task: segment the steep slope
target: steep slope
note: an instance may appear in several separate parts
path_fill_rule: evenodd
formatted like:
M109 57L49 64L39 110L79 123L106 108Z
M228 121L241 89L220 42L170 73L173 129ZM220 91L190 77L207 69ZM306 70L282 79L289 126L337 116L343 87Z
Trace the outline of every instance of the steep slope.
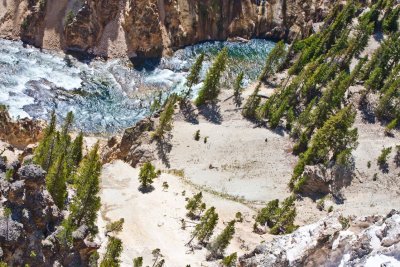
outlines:
M5 0L0 3L0 37L5 38L20 39L33 45L49 49L79 51L107 57L123 56L136 57L157 57L180 47L207 40L220 40L238 36L246 38L255 37L262 37L293 40L298 34L302 37L308 36L312 29L312 23L320 21L326 16L335 1L312 0L307 2L296 0L274 0L270 1L250 0L241 1L227 0L209 0L205 1L185 0L123 0L81 1L77 0L69 1L24 0L16 1Z

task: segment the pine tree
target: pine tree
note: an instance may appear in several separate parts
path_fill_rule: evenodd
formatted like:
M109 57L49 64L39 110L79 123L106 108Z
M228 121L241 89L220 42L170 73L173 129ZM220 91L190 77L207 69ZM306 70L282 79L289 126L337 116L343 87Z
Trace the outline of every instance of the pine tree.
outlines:
M222 261L223 266L228 267L234 267L236 266L237 258L237 253L235 252L230 255L225 257Z
M71 148L69 153L69 157L73 166L78 166L83 156L82 152L83 142L83 134L81 131L79 134L74 140L71 146Z
M55 203L61 210L63 209L65 200L67 196L66 178L66 167L64 163L65 158L65 154L60 153L54 163L50 168L48 173L46 176L46 183L47 189L52 197Z
M198 192L200 193L194 195L191 199L189 199L185 207L188 211L187 216L192 217L190 218L195 218L197 213L204 211L206 207L204 203L202 201L202 192Z
M211 237L216 226L218 221L218 215L215 211L215 207L210 207L201 218L199 224L197 224L193 233L192 234L192 239L187 243L190 244L192 240L196 237L199 241L201 243L207 242L210 238Z
M146 162L140 169L139 177L139 181L141 184L141 188L145 189L149 187L153 182L153 181L157 176L157 172L156 174L155 168L150 162Z
M287 55L287 53L285 45L283 41L279 41L267 56L264 68L259 78L260 81L265 81L279 69L280 65L284 62Z
M261 100L259 96L258 95L260 90L261 84L259 82L251 96L249 97L244 106L242 111L242 115L246 118L249 119L255 119L256 117L256 112Z
M222 74L226 67L227 58L228 54L228 50L225 46L217 56L213 64L207 73L204 81L204 85L199 92L197 99L195 101L196 106L200 106L204 104L208 101L212 101L216 100L220 92L219 85Z
M120 258L122 251L123 247L122 246L122 242L119 238L113 237L109 237L108 243L107 245L106 252L102 261L100 264L100 267L119 267L120 265Z
M143 265L143 257L138 257L134 259L133 262L133 267L142 267Z
M173 94L168 99L160 116L159 123L154 133L153 134L153 138L158 139L163 139L165 134L167 132L172 130L172 126L174 110L174 106L177 99L177 95Z
M68 219L65 223L67 231L67 234L69 234L80 226L84 224L88 227L89 231L94 236L98 231L96 224L97 213L100 208L100 198L98 195L100 189L99 184L100 183L101 165L100 159L98 153L99 145L97 142L88 154L82 161L77 171L75 179L76 185L76 193L72 200L70 207L70 214Z
M240 72L237 77L235 81L233 89L234 89L234 101L237 106L240 106L241 104L241 94L243 90L243 83L244 73L242 72Z
M220 233L212 243L210 247L210 250L212 254L218 256L222 256L224 253L229 244L232 239L235 232L235 220L231 220L228 224L224 230Z
M187 85L188 89L185 95L185 98L189 97L191 94L191 90L193 86L194 85L200 82L200 72L202 68L203 60L204 62L205 54L203 53L201 53L197 58L195 62L191 68L189 74L187 78L186 87Z
M53 149L55 144L54 143L54 137L56 130L56 117L55 112L54 110L51 114L51 118L50 122L44 131L44 135L43 138L39 144L35 151L33 162L36 164L40 165L47 172L52 162L51 157L52 159Z
M308 148L295 167L290 184L290 188L294 189L295 191L299 191L306 178L304 176L300 181L299 179L306 165L313 165L322 163L326 164L330 162L335 162L338 156L345 150L350 151L357 147L357 140L358 136L357 129L350 129L354 122L356 113L351 106L347 106L329 118L319 130L314 135Z

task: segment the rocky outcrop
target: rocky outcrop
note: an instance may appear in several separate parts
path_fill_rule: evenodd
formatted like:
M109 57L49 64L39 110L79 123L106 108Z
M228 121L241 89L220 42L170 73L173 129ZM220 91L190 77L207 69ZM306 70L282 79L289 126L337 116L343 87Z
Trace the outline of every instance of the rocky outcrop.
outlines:
M103 150L103 163L110 162L115 159L119 159L123 160L131 165L131 166L136 167L137 164L153 160L154 158L156 147L155 149L155 144L152 140L151 133L154 129L154 123L153 119L145 119L137 123L135 126L134 126L125 130L123 135L120 141L117 141L114 137L110 139L107 145Z
M42 123L29 119L22 119L15 121L11 119L6 109L0 105L0 140L3 140L12 145L20 149L25 148L29 144L36 143L41 138L43 125Z
M400 264L400 212L396 211L392 211L386 216L373 216L358 218L347 219L337 214L333 214L317 223L299 228L293 233L288 235L276 237L273 241L259 245L252 253L245 255L240 258L240 267L297 266L397 266Z
M301 193L308 195L316 195L320 194L322 195L331 194L337 197L341 197L340 194L340 190L344 187L350 185L353 178L354 167L352 163L347 166L337 165L331 166L327 168L322 164L305 166L302 176L302 178L304 177L305 182L301 188Z
M54 264L58 263L64 266L88 266L89 256L99 247L85 240L88 235L84 229L73 235L73 245L64 244L58 237L63 228L60 226L63 216L61 212L54 203L51 196L45 188L45 173L39 166L33 165L28 165L22 166L17 162L7 165L2 161L0 164L0 191L1 201L0 205L2 209L0 220L0 237L1 259L9 264L9 266L43 266L59 266ZM5 174L6 170L12 170Z
M59 1L55 3L44 0L37 1L23 0L15 2L4 0L0 7L6 11L0 12L0 37L20 38L29 43L46 48L69 50L92 53L103 56L108 56L116 53L110 50L127 50L123 52L130 57L158 57L184 46L207 40L224 40L231 37L238 37L249 38L256 37L293 40L297 35L306 36L312 31L312 23L322 21L336 1L318 0L303 1L299 0L206 0L202 1L194 0L115 0ZM119 45L112 45L115 41Z

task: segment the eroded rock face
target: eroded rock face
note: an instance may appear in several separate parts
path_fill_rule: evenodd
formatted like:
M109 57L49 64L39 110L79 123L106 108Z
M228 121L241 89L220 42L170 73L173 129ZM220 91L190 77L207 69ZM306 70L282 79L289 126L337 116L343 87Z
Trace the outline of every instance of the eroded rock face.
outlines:
M136 167L137 164L153 160L155 151L155 145L151 138L151 133L154 129L154 123L153 119L145 119L137 123L135 126L134 126L125 130L121 140L119 142L113 137L108 143L107 147L104 148L103 153L103 163L111 162L112 160L119 159L123 160L132 165L130 166Z
M354 172L354 168L353 164L349 164L349 166L335 165L327 168L323 164L314 165L306 166L302 175L306 177L306 181L301 188L301 192L306 195L324 195L331 194L335 196L340 197L340 190L344 187L350 185L353 177Z
M240 267L273 266L366 266L396 266L400 264L400 212L393 211L386 216L372 216L360 218L354 218L348 221L338 214L333 214L322 220L314 224L302 227L291 234L277 237L272 241L260 245L251 253L240 258ZM385 263L388 265L380 265Z
M10 117L7 111L0 107L0 139L5 141L10 144L20 149L25 148L29 144L36 143L42 136L43 124L39 122L28 119L21 119L17 121L13 121Z
M45 173L38 165L29 165L11 164L8 169L13 168L15 174L11 177L6 177L3 168L0 168L0 191L1 201L0 206L2 209L0 217L0 245L2 252L2 260L6 262L11 266L23 266L28 263L31 266L53 266L54 262L58 262L65 266L87 266L88 259L91 253L98 248L98 244L88 244L85 239L89 235L83 229L80 235L73 236L73 246L62 245L57 237L58 233L63 229L59 226L64 216L54 203L52 198L45 188Z
M303 1L299 0L244 0L240 1L234 0L105 0L70 1L61 0L56 3L48 1L35 1L23 0L11 3L5 0L4 12L0 12L0 37L20 38L29 43L46 48L70 50L89 52L103 56L107 56L111 53L110 49L126 49L125 54L130 57L158 57L163 54L167 54L180 47L207 40L224 40L231 37L262 37L292 40L298 35L300 37L309 35L312 30L312 23L322 21L336 1L320 0ZM102 40L108 44L113 43L117 39L125 43L122 47L119 45L96 50ZM118 25L111 31L104 30L111 24Z

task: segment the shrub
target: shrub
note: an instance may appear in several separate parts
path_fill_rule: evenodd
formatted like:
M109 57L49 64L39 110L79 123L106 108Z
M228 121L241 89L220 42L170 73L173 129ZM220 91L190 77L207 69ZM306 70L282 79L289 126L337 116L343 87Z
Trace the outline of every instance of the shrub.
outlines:
M194 140L199 141L200 139L200 130L197 130L194 135Z
M387 147L389 148L383 148L381 151L381 153L377 160L377 163L378 165L382 170L387 169L388 165L387 161L388 161L389 154L391 153L392 149L392 147Z
M75 15L73 11L71 10L69 10L66 15L65 18L64 22L66 26L72 23L75 17Z
M273 200L268 203L266 207L260 210L256 218L256 222L261 223L259 224L263 225L267 224L270 229L270 233L275 235L280 234L285 234L293 232L297 227L294 222L296 215L296 209L294 204L295 198L293 195L284 200L280 205L279 200Z
M149 187L153 182L156 177L157 177L157 172L156 174L155 167L149 162L147 162L140 168L139 179L141 186L141 188L145 189Z
M237 258L237 253L235 252L230 255L225 257L222 261L223 266L228 267L234 267L236 266Z

